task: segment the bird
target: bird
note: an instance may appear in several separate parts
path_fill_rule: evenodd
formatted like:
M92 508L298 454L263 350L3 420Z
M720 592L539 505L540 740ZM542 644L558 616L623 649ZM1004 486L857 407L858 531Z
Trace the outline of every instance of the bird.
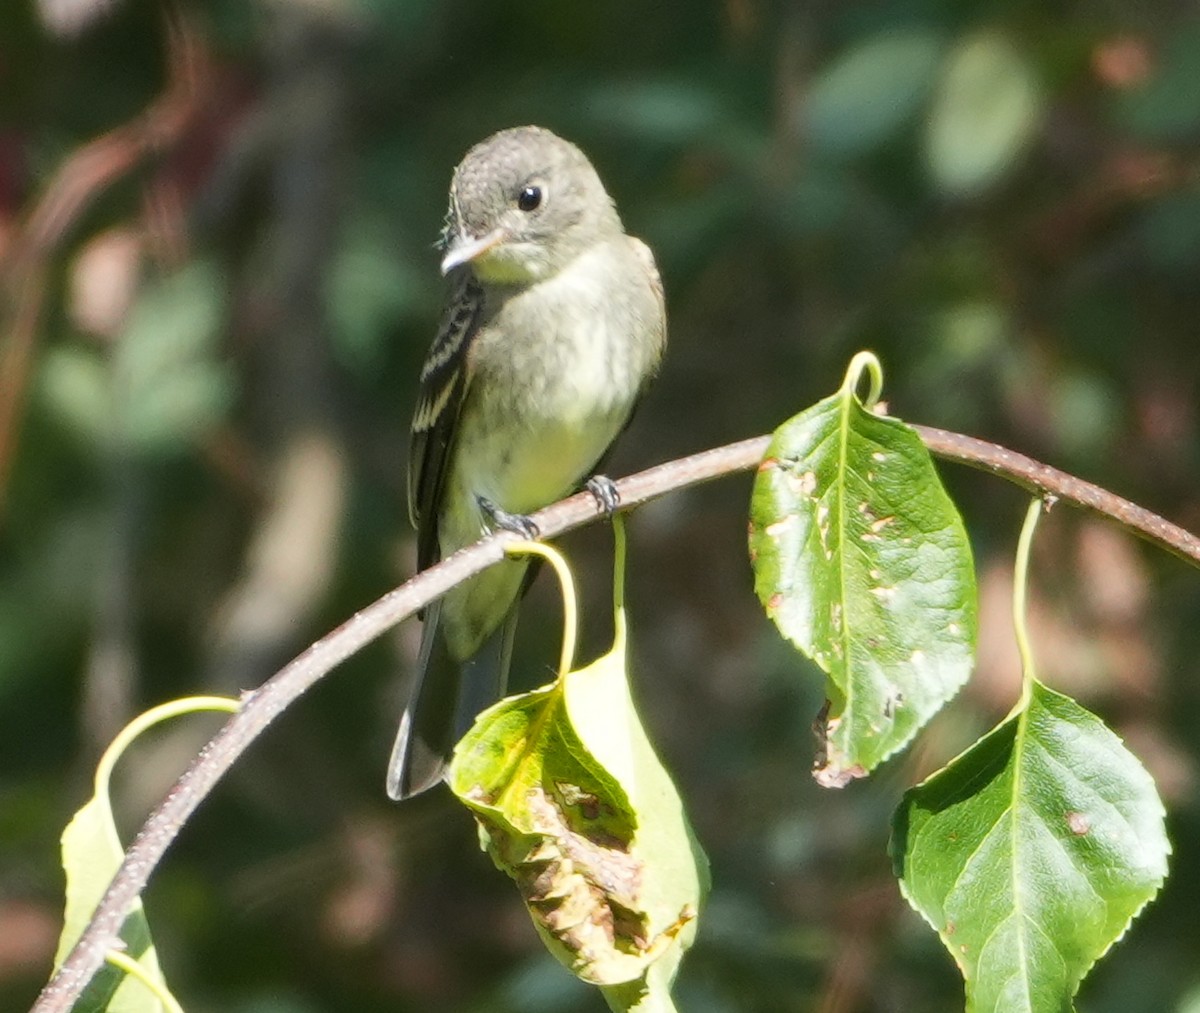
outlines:
M585 482L609 512L617 507L614 485L593 473L623 430L660 365L667 344L664 290L652 252L644 242L628 234L595 168L579 148L543 127L525 126L501 130L470 148L454 171L441 243L441 273L448 278L448 294L440 325L423 365L412 424L408 472L408 509L417 533L418 569L422 570L494 530L507 529L537 535L527 515L578 490ZM416 795L443 781L455 744L480 712L504 694L519 601L532 575L528 559L505 560L462 583L425 609L413 689L404 711L388 768L387 793L397 801Z

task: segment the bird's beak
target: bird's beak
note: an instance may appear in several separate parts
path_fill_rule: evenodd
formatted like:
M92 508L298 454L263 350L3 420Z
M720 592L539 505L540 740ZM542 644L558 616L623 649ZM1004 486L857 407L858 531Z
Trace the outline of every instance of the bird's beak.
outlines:
M509 237L505 229L499 227L478 238L467 236L454 236L441 262L441 272L443 277L456 267L474 260L503 242Z

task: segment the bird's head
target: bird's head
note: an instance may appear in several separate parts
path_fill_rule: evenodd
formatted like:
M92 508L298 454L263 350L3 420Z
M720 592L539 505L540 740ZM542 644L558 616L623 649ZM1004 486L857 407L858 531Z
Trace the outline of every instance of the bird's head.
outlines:
M530 126L504 130L479 143L468 152L454 173L442 245L444 255L441 266L443 275L467 263L480 281L499 284L528 284L554 275L597 240L622 229L617 213L594 168L577 147L543 128Z

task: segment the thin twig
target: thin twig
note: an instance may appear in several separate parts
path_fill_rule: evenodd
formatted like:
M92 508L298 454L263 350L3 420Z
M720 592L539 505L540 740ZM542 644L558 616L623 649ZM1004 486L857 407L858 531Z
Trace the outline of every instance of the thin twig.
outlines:
M1156 514L1098 486L1009 449L972 437L935 428L912 425L930 451L941 458L984 470L1005 478L1053 502L1061 501L1112 519L1144 539L1188 561L1200 564L1200 538Z
M460 551L377 600L309 648L257 690L245 695L242 706L197 756L142 827L79 941L37 1000L30 1013L67 1013L102 963L107 951L116 945L119 931L128 911L181 828L227 770L282 711L341 662L463 580L504 558L505 548L521 536L500 531ZM1112 518L1152 542L1200 565L1200 539L1163 519L1096 486L998 446L958 434L917 426L916 430L934 454L987 470L1038 493ZM616 482L623 509L721 476L754 468L766 452L770 437L758 437L662 464ZM543 538L555 537L598 518L602 512L591 493L580 493L535 513L532 518Z

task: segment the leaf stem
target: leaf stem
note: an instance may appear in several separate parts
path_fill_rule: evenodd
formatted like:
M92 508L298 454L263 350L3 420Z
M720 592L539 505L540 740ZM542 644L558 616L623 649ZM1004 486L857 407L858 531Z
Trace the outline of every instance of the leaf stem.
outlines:
M537 555L548 561L554 570L559 581L563 602L563 630L559 670L559 677L573 670L578 626L578 609L576 588L569 565L561 553L550 545L528 541L521 541L506 547L506 555Z
M878 402L883 389L883 369L880 361L874 353L869 351L859 351L853 357L847 370L842 388L843 392L853 397L858 397L856 392L865 371L869 374L870 384L867 397L860 402L865 410L872 411Z
M125 953L115 949L107 952L105 958L107 962L134 978L150 991L168 1013L184 1013L183 1008L163 983L147 972L141 963Z
M241 702L235 698L219 696L194 696L170 701L147 710L130 721L115 737L98 762L94 779L94 794L107 798L112 771L118 759L135 739L155 724L183 714L202 711L212 711L237 712Z
M612 518L614 546L613 604L614 608L614 650L624 647L626 635L626 621L624 605L624 595L627 539L623 516L615 513Z
M1033 538L1043 507L1042 499L1034 498L1029 504L1019 537L1016 554L1013 589L1013 617L1015 636L1022 665L1022 692L1016 709L1025 710L1036 674L1034 658L1027 626L1027 598L1028 572Z

